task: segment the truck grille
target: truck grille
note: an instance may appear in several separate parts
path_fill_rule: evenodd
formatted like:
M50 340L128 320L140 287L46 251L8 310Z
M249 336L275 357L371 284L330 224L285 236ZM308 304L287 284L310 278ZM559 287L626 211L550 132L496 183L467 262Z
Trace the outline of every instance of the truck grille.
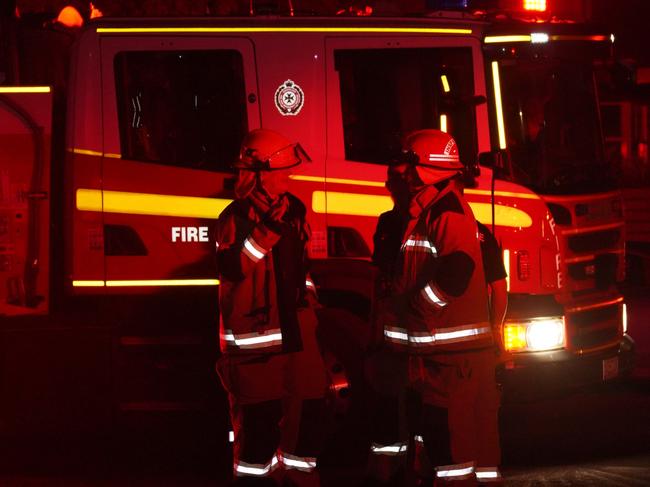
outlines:
M618 264L618 256L614 254L602 254L595 257L594 261L576 263L568 265L568 272L570 277L576 281L583 281L589 279L594 279L595 289L604 290L608 289L616 283L616 276Z
M582 350L595 348L615 342L618 336L620 311L619 302L611 305L575 313L569 314L568 319L568 327L569 341L572 349L577 350Z
M620 240L621 234L620 230L605 230L581 235L577 235L569 237L568 242L570 249L574 252L580 253L583 252L593 252L605 249L610 249L616 246Z

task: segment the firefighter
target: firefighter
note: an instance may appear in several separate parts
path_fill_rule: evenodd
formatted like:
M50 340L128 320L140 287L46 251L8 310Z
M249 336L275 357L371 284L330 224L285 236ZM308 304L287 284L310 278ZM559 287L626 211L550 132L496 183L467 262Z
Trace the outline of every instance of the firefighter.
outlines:
M239 161L235 165L238 175L235 187L236 198L221 214L216 225L216 248L219 279L220 341L222 355L217 364L217 371L228 394L234 435L234 486L270 485L317 486L316 456L321 442L325 392L327 385L325 369L315 337L316 319L312 306L314 299L309 290L306 268L306 246L309 236L305 207L300 200L287 191L289 171L308 157L298 144L293 144L281 134L267 129L256 129L247 134L242 143Z
M368 462L368 476L365 482L366 487L375 485L400 487L405 484L407 460L408 437L406 373L409 358L404 354L395 352L383 346L383 323L388 312L388 307L391 294L391 285L402 241L402 237L408 220L408 208L410 197L408 183L408 165L393 164L388 167L386 185L394 204L392 209L380 215L373 239L374 243L372 262L376 269L371 327L371 339L365 362L365 374L371 391L369 413L371 429L371 444Z
M503 261L499 244L488 228L477 220L478 233L486 283L488 289L490 322L495 336L495 342L501 346L501 331L507 308L508 297L506 280L507 276ZM449 448L449 437L447 411L441 408L436 408L436 421L438 425L438 432L435 445L428 445L429 454L423 443L422 437L418 430L419 426L415 425L415 471L422 486L430 484L429 480L435 477L435 461L439 462L450 457ZM493 416L484 423L497 428L499 402L494 400L485 404L482 414ZM493 481L501 478L498 469L490 469L491 473L478 474L485 475L485 480L494 477ZM495 430L491 432L494 443L498 445L499 431ZM498 464L498 461L490 462L487 458L486 465L478 464L476 468L489 467L488 463ZM498 345L494 352L498 352ZM432 464L431 457L435 460Z
M431 128L411 133L404 143L403 160L416 172L410 180L409 220L403 238L392 282L390 312L384 314L383 330L386 343L395 350L409 355L408 383L417 388L421 395L423 404L420 427L425 448L436 465L436 480L437 484L472 485L478 480L491 480L498 475L499 447L493 404L498 404L498 394L494 377L495 363L493 332L489 319L487 294L476 222L470 209L453 180L462 170L455 141L445 133ZM447 459L440 445L441 414L446 408L450 450Z

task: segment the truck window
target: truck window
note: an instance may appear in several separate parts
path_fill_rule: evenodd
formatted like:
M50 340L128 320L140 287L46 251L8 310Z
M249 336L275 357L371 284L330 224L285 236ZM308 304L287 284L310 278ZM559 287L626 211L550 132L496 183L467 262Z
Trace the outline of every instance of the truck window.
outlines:
M186 51L133 51L117 53L115 60L116 88L122 157L126 159L214 171L230 171L229 165L237 158L240 142L248 129L242 55L236 50L204 50Z
M401 141L404 135L416 129L435 128L445 129L457 140L461 160L466 163L472 162L476 155L476 136L474 108L470 101L474 94L474 89L471 47L454 48L428 48L335 50L335 66L340 78L341 110L343 119L345 154L347 160L386 164L399 153Z

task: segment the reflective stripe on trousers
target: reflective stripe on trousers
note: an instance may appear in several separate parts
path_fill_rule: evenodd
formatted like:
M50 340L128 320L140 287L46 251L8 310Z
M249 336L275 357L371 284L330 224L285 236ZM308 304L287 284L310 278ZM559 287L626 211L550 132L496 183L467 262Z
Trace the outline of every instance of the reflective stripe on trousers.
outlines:
M381 445L374 442L371 446L371 453L375 455L386 455L390 456L405 455L408 449L407 443L399 442L389 445Z
M314 471L317 465L317 461L315 457L303 457L295 455L290 454L281 451L277 453L280 461L286 470L295 469L305 472L310 472Z
M500 481L501 479L501 475L498 467L479 467L475 469L476 478L479 482L483 482Z
M235 475L239 477L247 476L260 477L266 477L278 467L278 459L276 455L273 455L272 459L265 464L254 464L241 461L235 461L234 468Z
M469 462L465 463L436 467L436 477L442 479L449 481L456 480L462 480L470 478L474 476L474 462Z

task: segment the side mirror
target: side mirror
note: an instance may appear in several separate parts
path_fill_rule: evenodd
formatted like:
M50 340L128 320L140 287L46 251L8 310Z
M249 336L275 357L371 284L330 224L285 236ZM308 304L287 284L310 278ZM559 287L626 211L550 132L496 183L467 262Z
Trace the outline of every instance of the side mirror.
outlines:
M494 172L495 177L502 177L510 172L510 167L509 152L506 150L497 150L495 151L479 153L478 160L480 165L486 167L491 168Z
M474 106L483 105L481 104L487 103L487 98L483 95L474 95L472 98L471 104Z
M492 168L496 167L496 152L481 152L478 156L478 164L485 167Z
M480 168L478 162L475 161L465 165L462 174L463 183L466 188L473 188L477 186L476 178L480 175Z

